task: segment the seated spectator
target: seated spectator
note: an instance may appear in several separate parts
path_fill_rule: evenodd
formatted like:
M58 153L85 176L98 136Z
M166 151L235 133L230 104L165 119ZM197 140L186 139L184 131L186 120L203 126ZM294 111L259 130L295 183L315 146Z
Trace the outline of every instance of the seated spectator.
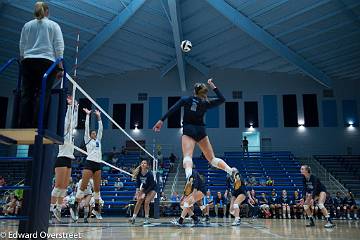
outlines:
M337 192L336 195L336 197L334 199L334 204L336 208L336 217L339 219L345 219L345 214L343 202L344 202L344 198L342 196L341 192Z
M252 217L254 219L258 217L259 213L259 202L256 196L256 193L254 189L252 189L248 197L248 202L250 209L250 217Z
M203 216L204 215L206 220L205 221L209 222L210 220L209 216L210 210L210 209L214 208L214 200L212 195L211 194L210 190L207 190L206 195L203 199L203 206L205 206L205 207L202 212L203 212Z
M173 193L171 197L171 202L175 203L176 202L180 202L180 197L179 197L177 192L173 192Z
M250 176L248 183L249 186L257 186L257 181L255 177L256 176L251 175L253 176Z
M163 193L162 191L160 200L163 201L167 201L167 198L164 192Z
M291 200L291 208L293 213L293 217L299 219L303 216L303 208L301 204L301 199L302 199L298 191L295 191L292 199ZM329 209L328 207L327 209Z
M215 209L216 217L218 217L218 210L219 208L223 209L223 215L224 219L226 216L226 212L227 208L226 207L227 201L224 196L222 196L221 192L217 192L217 195L215 199L214 206L215 204Z
M271 193L271 195L269 199L269 203L271 212L272 214L272 218L280 218L278 214L278 212L281 206L279 203L279 198L278 200L277 194L274 188Z
M12 215L16 214L17 203L17 199L15 197L14 193L10 193L10 195L6 198L5 205L3 207L3 213L6 217L8 215Z
M326 195L326 200L324 204L329 213L331 218L336 218L336 208L334 202L334 198L329 195L331 194L327 192Z
M351 217L351 213L356 221L357 219L358 221L357 211L358 213L358 208L356 204L356 202L354 196L351 191L349 191L344 199L343 204L344 204L344 208L347 212L347 219L349 220L353 219Z
M0 176L0 187L2 187L6 185L6 184L5 180L3 176Z
M180 197L179 197L177 192L173 192L170 199L171 201L170 209L174 212L176 213L180 211Z
M290 212L290 206L291 202L289 196L288 198L287 192L286 190L282 190L282 194L280 199L281 209L280 209L282 212L282 217L284 220L287 216L288 219L291 219Z
M260 209L264 217L264 218L268 218L271 217L270 209L269 204L269 202L265 193L262 193L260 198L259 199L259 203Z
M267 179L262 175L262 176L259 180L259 185L262 186L266 186Z
M120 178L117 178L116 182L114 183L115 191L120 191L124 186L125 185L121 182Z
M274 186L274 180L272 180L272 179L269 175L268 178L266 182L266 186Z

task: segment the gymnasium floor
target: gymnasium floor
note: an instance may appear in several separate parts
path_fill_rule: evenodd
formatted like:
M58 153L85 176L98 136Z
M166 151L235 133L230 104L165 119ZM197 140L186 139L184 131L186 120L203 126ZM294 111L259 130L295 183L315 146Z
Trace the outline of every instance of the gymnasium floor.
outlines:
M305 220L281 220L275 219L269 220L259 219L252 223L247 219L243 219L241 226L235 227L230 226L230 219L212 219L211 225L200 225L197 227L188 226L180 228L168 224L170 219L152 220L153 224L145 227L141 225L143 219L139 218L137 222L133 227L129 225L126 218L105 218L100 222L92 218L88 224L81 223L58 224L49 226L49 233L76 233L81 235L81 239L140 239L138 240L153 239L169 239L173 240L182 239L206 240L233 239L328 239L359 239L360 234L359 221L334 221L338 225L332 229L326 229L323 227L324 221L316 221L316 228L305 228ZM2 222L0 226L0 232L12 232L17 230L17 224L14 222ZM10 239L4 237L0 239ZM70 240L75 238L66 238Z

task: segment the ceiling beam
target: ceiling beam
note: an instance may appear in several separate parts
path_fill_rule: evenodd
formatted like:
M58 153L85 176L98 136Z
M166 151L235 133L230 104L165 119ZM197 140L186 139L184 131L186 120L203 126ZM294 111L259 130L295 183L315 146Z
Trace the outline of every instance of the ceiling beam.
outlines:
M170 61L164 66L160 69L160 73L161 77L164 77L171 69L175 67L177 63L177 59L175 58Z
M187 63L192 66L205 76L208 76L210 71L209 67L208 67L202 63L194 59L193 57L185 56L185 58L184 58ZM171 69L175 67L177 63L177 59L175 58L170 61L164 66L160 69L161 77L164 77Z
M134 0L122 11L94 37L79 53L79 65L83 63L97 50L117 32L136 12L140 7L144 4L145 0Z
M209 67L206 66L200 62L191 57L186 56L185 58L186 62L195 68L205 76L208 76L209 74Z
M261 43L273 51L277 54L281 56L297 66L309 76L316 80L321 84L327 87L332 87L332 80L324 73L315 67L289 48L260 27L244 15L229 5L229 4L222 0L206 0L210 5L219 12L240 29L251 36L257 41Z
M182 51L181 52L180 44L183 38L182 37L181 21L180 14L179 2L176 0L168 0L168 4L170 13L172 30L173 30L173 35L175 47L177 64L179 74L180 82L180 86L182 91L186 91L185 67L185 64Z
M94 19L103 23L107 23L108 21L107 19L101 16L96 15L91 13L87 11L82 10L77 7L72 6L69 4L64 3L60 1L55 1L53 0L48 2L52 4L51 5L61 8L65 10L71 11L76 13L76 14L80 15Z

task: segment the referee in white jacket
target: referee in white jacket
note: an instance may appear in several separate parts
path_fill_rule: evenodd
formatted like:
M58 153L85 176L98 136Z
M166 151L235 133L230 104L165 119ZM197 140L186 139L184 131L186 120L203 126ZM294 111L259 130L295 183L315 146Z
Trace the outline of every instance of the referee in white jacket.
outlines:
M23 70L23 79L21 89L20 114L18 125L21 128L35 128L37 125L37 120L39 108L39 103L42 77L47 70L55 61L58 57L63 57L64 45L63 35L59 26L56 22L48 19L49 13L49 8L47 4L43 2L36 2L34 13L35 18L24 25L21 32L20 42L19 46L21 62ZM60 63L47 80L45 101L44 124L45 129L47 126L51 88L54 82L55 77L59 78L63 75L58 73L62 73L63 69L62 63Z

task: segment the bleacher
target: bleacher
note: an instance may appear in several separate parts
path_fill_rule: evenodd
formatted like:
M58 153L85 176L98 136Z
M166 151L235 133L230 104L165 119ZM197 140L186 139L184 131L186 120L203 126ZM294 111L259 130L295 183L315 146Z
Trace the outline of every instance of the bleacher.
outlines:
M302 177L300 174L300 164L298 160L296 160L291 152L250 152L248 157L246 153L245 156L242 152L225 152L223 158L229 165L238 169L243 179L247 179L251 176L253 176L258 180L262 177L266 177L270 176L274 180L275 186L249 186L248 189L254 189L259 195L262 191L270 195L271 190L275 189L279 192L284 189L288 191L290 196L295 190L302 189ZM195 168L205 177L208 189L215 195L217 191L224 193L226 186L226 174L225 172L211 167L206 160L198 158L194 159Z
M12 160L6 161L4 157L0 163L0 176L3 176L6 182L6 185L11 186L12 186L18 183L24 179L25 177L27 162L15 162Z
M313 157L323 166L348 189L354 193L356 198L360 198L360 155L317 155Z

